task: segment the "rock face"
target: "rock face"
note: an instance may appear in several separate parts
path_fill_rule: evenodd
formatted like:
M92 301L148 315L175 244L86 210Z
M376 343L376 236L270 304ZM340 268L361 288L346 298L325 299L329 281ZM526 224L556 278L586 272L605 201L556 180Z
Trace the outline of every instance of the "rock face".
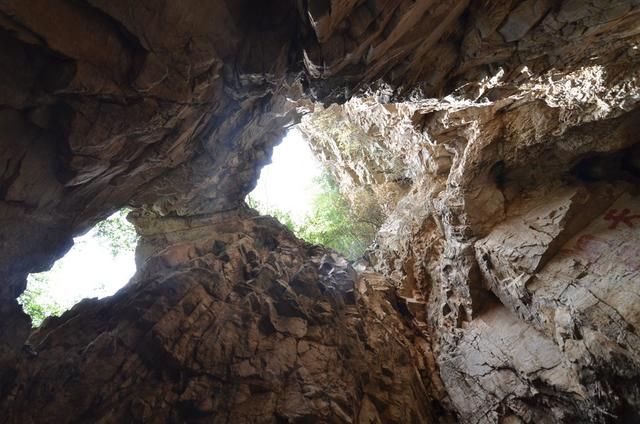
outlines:
M433 342L432 348L449 401L461 422L494 422L511 419L529 422L636 422L639 416L637 327L640 323L636 299L640 291L640 269L636 264L640 217L638 185L640 174L638 65L638 55L629 57L629 68L615 73L607 67L594 66L567 73L556 72L514 86L499 73L492 80L465 87L468 92L439 101L431 99L382 103L379 97L358 98L305 117L304 130L338 178L378 193L400 179L404 185L397 188L400 198L378 235L377 245L369 252L370 265L397 283L398 295L410 303L418 294L426 300L425 316ZM329 117L346 125L354 143L347 146L326 123ZM493 100L492 91L502 95Z
M61 317L50 319L30 337L29 352L18 365L13 384L4 380L4 400L1 406L10 422L273 422L432 422L437 418L431 403L424 403L431 384L427 341L411 332L410 322L396 311L393 293L380 275L359 274L339 255L316 246L305 245L272 219L242 209L198 219L171 218L161 219L135 218L142 235L138 261L145 264L124 289L105 301L85 300Z
M640 6L637 1L384 1L335 0L281 1L5 1L0 2L0 396L3 419L9 422L476 422L634 422L640 420L640 339L639 197L640 161ZM242 202L286 128L299 120L314 149L348 193L366 193L388 217L374 246L354 268L334 252L305 244L276 223L248 211ZM132 218L142 238L137 251L138 274L117 295L102 301L85 301L30 334L29 320L16 303L28 273L44 270L69 249L73 237L125 204L135 208Z
M289 46L297 28L297 12L285 2L262 2L259 8L246 2L202 1L163 4L123 1L60 2L3 1L0 7L0 39L3 47L0 125L2 132L0 191L0 244L3 254L0 260L2 319L23 336L3 334L0 358L22 344L29 326L12 299L24 290L26 273L45 270L72 245L72 236L84 231L108 213L127 204L149 208L161 214L193 215L237 207L255 180L260 166L270 157L270 146L278 140L293 116L284 94L290 91L284 71L289 69Z

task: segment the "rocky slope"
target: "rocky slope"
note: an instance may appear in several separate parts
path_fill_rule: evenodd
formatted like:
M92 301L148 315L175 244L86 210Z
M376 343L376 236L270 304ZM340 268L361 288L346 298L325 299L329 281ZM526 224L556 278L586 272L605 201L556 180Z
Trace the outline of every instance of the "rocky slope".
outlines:
M493 1L374 0L243 1L0 0L0 317L0 408L8 422L547 422L635 422L640 409L638 340L640 280L638 264L640 91L640 6L635 0ZM243 200L285 128L300 120L314 148L348 192L367 195L388 215L374 248L353 268L333 252L304 244L275 223L245 210ZM141 235L136 277L114 297L103 301L85 301L30 335L29 321L16 303L28 273L46 269L71 246L72 238L125 204L136 208L133 218Z

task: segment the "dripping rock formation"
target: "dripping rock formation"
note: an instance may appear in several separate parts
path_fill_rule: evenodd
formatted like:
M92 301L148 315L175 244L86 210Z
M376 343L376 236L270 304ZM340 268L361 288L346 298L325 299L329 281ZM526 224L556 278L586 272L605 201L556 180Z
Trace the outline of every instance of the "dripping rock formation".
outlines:
M490 423L639 422L640 414L640 3L636 0L306 0L139 0L0 0L0 418L7 423L182 422L221 423ZM285 130L297 124L353 205L367 200L386 216L377 238L362 259L350 264L335 251L303 242L271 218L258 216L243 201ZM34 330L15 299L25 290L27 274L46 270L71 247L74 238L114 211L128 205L131 219L141 237L136 253L137 273L114 297L85 301Z

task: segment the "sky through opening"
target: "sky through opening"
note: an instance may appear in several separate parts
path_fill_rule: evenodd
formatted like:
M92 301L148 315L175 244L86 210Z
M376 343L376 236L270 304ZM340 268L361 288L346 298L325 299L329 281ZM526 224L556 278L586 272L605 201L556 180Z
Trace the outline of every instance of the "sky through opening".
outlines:
M250 194L264 210L278 210L289 214L296 224L302 224L306 216L311 213L314 199L319 192L314 182L314 178L320 176L322 172L321 166L313 154L308 144L298 129L292 128L287 134L281 143L274 148L272 158L272 163L262 169L256 187Z
M34 322L37 326L43 315L56 315L69 309L81 300L87 298L101 298L112 295L129 281L135 272L134 248L135 236L133 226L123 218L126 213L118 212L107 219L118 222L119 227L129 234L133 234L134 240L127 245L114 248L115 241L100 233L99 224L87 233L74 239L74 245L68 253L54 264L50 271L29 275L27 289L20 299L26 312L30 314ZM38 307L43 308L43 312L34 314L26 304L29 300Z
M73 247L65 256L57 261L49 272L29 275L27 291L31 290L35 303L56 307L47 311L46 316L54 309L53 314L63 312L85 298L101 298L112 295L129 281L135 272L134 250L132 246L114 250L107 237L98 230L99 224L85 235L75 238ZM301 225L312 211L314 200L319 191L314 180L322 174L322 168L299 131L294 128L289 131L281 143L273 149L272 163L262 168L256 188L250 195L258 202L263 212L273 210L283 211L289 215L297 225ZM119 212L111 216L109 220L118 219L119 231L123 228L128 232L134 232L133 227L124 218L125 214ZM36 317L33 322L39 323Z

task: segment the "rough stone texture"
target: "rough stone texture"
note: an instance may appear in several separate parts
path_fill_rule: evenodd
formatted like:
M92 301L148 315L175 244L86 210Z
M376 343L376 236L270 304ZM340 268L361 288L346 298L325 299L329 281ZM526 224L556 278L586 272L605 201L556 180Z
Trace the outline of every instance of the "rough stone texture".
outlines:
M410 321L398 312L390 286L380 275L357 274L344 258L323 248L304 244L271 218L259 217L243 209L206 218L135 218L143 237L138 252L139 271L125 288L105 301L85 300L59 318L49 318L29 339L29 348L16 365L13 380L3 380L4 399L0 406L11 423L40 422L307 422L408 423L433 422L437 419L427 394L431 384L427 341L411 331Z
M28 321L18 314L13 299L24 290L26 273L45 270L72 245L72 238L123 205L144 206L161 214L190 215L236 207L254 182L260 165L267 162L272 144L279 140L285 127L294 117L284 94L297 91L284 81L289 67L289 47L297 26L297 12L286 2L261 2L261 7L246 2L205 1L171 2L89 1L91 2L45 1L3 1L0 5L0 41L2 45L0 106L0 126L3 136L0 151L0 233L2 286L2 322L15 322L8 327L28 329ZM18 339L3 333L0 344L21 344L27 333L22 330Z
M640 420L638 271L640 88L640 6L636 0L493 1L375 0L242 1L2 0L0 6L0 408L8 422L193 422L482 422L634 422ZM302 125L320 158L326 161L346 191L370 193L388 217L375 245L353 269L338 256L318 247L305 246L276 224L245 211L242 201L284 130L306 112ZM135 207L134 220L142 236L136 277L112 299L85 302L29 335L29 321L16 304L28 273L46 269L71 246L73 237L124 204Z
M319 154L346 189L367 189L391 211L367 257L372 267L396 281L398 294L409 302L422 297L440 375L449 398L443 401L458 413L461 422L635 422L640 419L637 381L640 359L637 342L639 273L637 261L639 157L640 101L638 38L632 35L614 60L606 53L581 67L571 64L537 74L533 67L512 68L504 63L485 78L468 84L443 99L425 98L419 94L399 102L385 86L368 96L352 99L340 106L316 107L315 113L304 117L302 127ZM522 2L500 31L519 32L523 13L535 12L534 2ZM564 4L542 21L568 19ZM579 59L579 46L572 60Z

